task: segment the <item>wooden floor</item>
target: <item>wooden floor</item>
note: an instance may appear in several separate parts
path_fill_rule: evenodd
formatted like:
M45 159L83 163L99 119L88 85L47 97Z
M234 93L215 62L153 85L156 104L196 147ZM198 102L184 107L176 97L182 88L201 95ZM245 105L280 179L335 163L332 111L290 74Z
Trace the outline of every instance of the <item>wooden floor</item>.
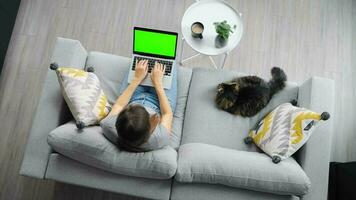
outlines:
M42 86L56 37L78 38L89 51L94 50L127 56L132 54L132 26L144 26L180 32L180 21L186 8L194 1L190 0L26 0L22 0L16 23L6 58L0 84L0 200L32 199L36 200L67 199L134 199L132 198L96 190L47 181L43 181L19 176L18 173L31 122ZM316 75L335 79L337 89L334 137L333 142L333 160L340 161L356 160L356 100L356 86L356 0L227 0L231 5L243 13L245 32L239 45L230 55L226 63L226 68L269 78L269 71L272 66L280 66L285 70L290 80L300 83L312 76ZM202 57L188 63L188 67L212 67L207 58ZM193 51L186 45L184 49L184 56L192 55Z

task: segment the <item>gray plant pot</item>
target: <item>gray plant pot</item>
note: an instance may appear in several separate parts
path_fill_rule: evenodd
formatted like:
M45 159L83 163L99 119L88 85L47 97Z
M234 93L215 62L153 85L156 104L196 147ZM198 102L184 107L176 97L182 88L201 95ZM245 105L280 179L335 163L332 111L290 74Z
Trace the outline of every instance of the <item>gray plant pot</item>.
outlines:
M217 37L216 35L215 41L215 45L217 48L221 48L225 46L226 46L228 39L224 39L224 38L218 35Z

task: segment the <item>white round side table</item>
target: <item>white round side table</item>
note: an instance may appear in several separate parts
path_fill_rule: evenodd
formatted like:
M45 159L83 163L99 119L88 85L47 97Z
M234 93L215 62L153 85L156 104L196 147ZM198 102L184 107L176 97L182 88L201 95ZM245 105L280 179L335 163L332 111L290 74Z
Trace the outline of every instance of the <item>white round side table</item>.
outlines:
M242 14L237 11L225 2L226 1L219 0L198 0L190 6L185 12L182 19L181 24L181 29L183 37L182 40L183 41L180 56L180 63L182 64L187 61L200 55L205 55L209 57L215 68L218 68L211 56L221 55L224 54L224 58L220 68L224 67L226 59L230 51L234 49L240 41L242 36L243 30L243 26L241 18ZM215 47L215 39L217 35L215 29L214 22L221 22L225 20L232 26L236 25L236 27L230 35L227 43L225 47L219 48ZM203 39L196 38L191 37L191 25L195 22L201 22L204 26ZM183 49L185 41L193 50L199 53L184 59L182 59Z

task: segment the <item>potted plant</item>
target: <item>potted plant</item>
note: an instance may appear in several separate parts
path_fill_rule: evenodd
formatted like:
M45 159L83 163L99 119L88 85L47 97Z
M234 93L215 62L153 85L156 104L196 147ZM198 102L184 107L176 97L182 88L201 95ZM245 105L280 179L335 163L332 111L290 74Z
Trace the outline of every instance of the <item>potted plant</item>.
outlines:
M225 20L221 22L214 22L215 28L218 35L217 36L215 40L215 46L218 48L224 47L227 43L229 37L232 32L233 34L232 26L228 24L226 20ZM234 24L233 29L236 29L236 25L235 26Z

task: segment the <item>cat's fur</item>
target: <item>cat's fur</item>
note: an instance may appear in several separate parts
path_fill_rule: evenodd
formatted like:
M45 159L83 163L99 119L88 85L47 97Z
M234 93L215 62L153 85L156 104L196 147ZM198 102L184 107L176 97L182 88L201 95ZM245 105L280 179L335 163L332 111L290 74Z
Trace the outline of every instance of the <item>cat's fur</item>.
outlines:
M268 82L256 76L246 76L237 78L229 82L222 83L218 85L217 92L216 101L217 107L230 113L243 116L244 117L252 117L265 107L271 99L273 95L284 88L287 77L283 70L277 67L273 67L271 70L272 79Z

